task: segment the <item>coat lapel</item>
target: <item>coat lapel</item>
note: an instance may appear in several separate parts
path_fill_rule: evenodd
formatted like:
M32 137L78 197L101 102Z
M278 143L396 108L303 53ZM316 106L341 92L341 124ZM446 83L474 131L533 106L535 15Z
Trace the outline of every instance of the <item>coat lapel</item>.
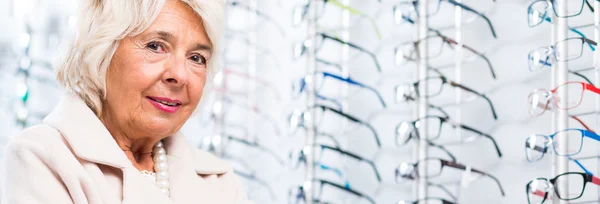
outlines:
M214 178L230 171L231 167L225 162L205 152L202 152L192 147L185 141L185 137L179 133L164 140L168 156L170 181L171 185L171 198L175 203L182 204L187 204L196 203L200 200L206 203L218 203L222 198L215 187L218 186L213 183L218 181Z
M107 129L88 106L77 96L67 94L61 101L55 110L44 119L44 123L57 129L64 137L72 149L75 155L84 160L120 169L123 173L123 204L168 204L175 203L180 204L201 203L218 203L222 198L219 189L215 189L216 178L233 170L229 164L213 155L190 146L183 135L178 133L164 140L168 158L171 195L170 198L162 194L154 184L143 177L127 158L123 151L119 148Z
M62 99L57 108L44 119L44 123L57 129L64 137L77 157L90 162L112 167L122 170L123 174L123 194L122 203L127 204L168 204L173 203L169 198L162 194L154 184L143 177L127 158L125 154L117 145L110 133L89 107L78 96L68 95ZM106 188L110 188L104 183L98 183L93 185L99 189Z

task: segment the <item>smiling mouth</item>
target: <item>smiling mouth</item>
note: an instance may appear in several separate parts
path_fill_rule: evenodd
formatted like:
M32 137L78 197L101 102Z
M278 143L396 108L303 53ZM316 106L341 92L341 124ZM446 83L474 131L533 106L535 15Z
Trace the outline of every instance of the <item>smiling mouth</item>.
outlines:
M168 106L174 107L182 105L182 103L177 101L171 101L163 100L156 98L150 97L146 97L151 100L162 104Z

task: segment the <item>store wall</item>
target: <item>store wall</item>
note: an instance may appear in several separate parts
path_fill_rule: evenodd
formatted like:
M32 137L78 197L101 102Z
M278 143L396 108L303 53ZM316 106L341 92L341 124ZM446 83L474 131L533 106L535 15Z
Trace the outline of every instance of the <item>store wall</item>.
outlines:
M462 93L464 103L457 105L455 88L445 86L440 96L431 98L430 102L443 107L453 119L489 134L495 138L503 154L501 158L497 156L490 141L484 138L466 143L445 145L455 155L458 162L489 173L498 178L507 195L501 196L494 181L486 177L469 182L457 183L465 175L461 171L445 170L443 176L429 181L444 184L458 197L457 203L526 203L525 184L533 178L552 176L552 157L548 155L541 161L534 163L527 162L525 158L524 141L530 134L552 134L552 116L549 112L535 118L528 115L527 96L533 89L551 89L551 68L531 73L527 68L527 53L533 49L550 45L552 34L551 26L548 22L531 29L527 24L527 1L500 1L493 5L490 1L462 0L477 10L485 11L498 35L494 39L487 24L479 18L462 26L462 37L456 34L453 10L443 2L439 14L430 18L430 25L449 37L456 39L461 38L464 44L485 53L493 65L497 78L493 79L485 62L479 58L463 64L460 73L451 67L439 70L447 77L483 93L491 99L499 118L493 119L489 106L484 100ZM304 166L294 169L290 167L290 152L296 153L304 144L304 130L290 131L288 118L295 109L304 110L306 105L306 93L293 98L292 83L297 82L306 74L306 58L293 59L293 44L306 39L306 22L298 26L291 26L293 7L304 5L305 1L257 0L258 9L272 18L281 28L266 20L254 21L238 9L228 13L228 27L230 31L225 39L226 46L221 59L221 67L246 73L252 63L256 72L249 74L265 80L267 85L253 83L230 74L226 82L230 92L213 91L206 95L202 111L188 121L182 130L193 145L206 148L220 130L238 137L256 141L274 153L274 156L235 142L227 143L218 150L248 163L250 168L245 167L239 162L233 162L236 169L253 169L259 179L266 182L268 187L244 178L250 198L259 203L287 203L289 189L304 182ZM342 148L373 161L381 176L381 182L376 180L373 171L366 163L328 153L323 154L322 162L342 169L342 177L330 171L316 170L316 177L343 184L347 180L351 188L370 196L379 204L414 199L411 182L396 184L394 170L400 163L414 161L414 142L400 147L395 145L394 127L399 123L413 119L414 102L395 102L394 86L415 82L417 66L412 62L399 67L394 65L393 50L396 45L417 39L415 26L393 24L392 8L398 1L350 1L350 6L372 17L381 33L379 38L368 18L350 14L346 22L350 27L342 30L344 19L342 10L328 3L319 22L325 28L330 28L329 34L349 41L375 53L383 71L378 72L372 59L352 49L344 53L337 44L327 41L317 56L332 61L340 61L352 79L377 89L388 106L384 109L373 93L353 86L340 87L327 84L319 91L336 96L344 96L344 112L368 122L375 128L381 141L381 148L377 147L371 132L361 125L326 114L320 122L319 130L335 135ZM35 11L21 17L12 17L7 13L16 1L0 0L0 25L4 28L0 35L0 128L0 148L24 127L15 121L19 103L14 94L24 77L14 74L25 54L20 44L27 29L26 24L31 23L31 58L51 62L67 39L73 34L72 25L76 2L67 0L41 1L34 4L21 1L25 11ZM63 91L52 79L52 70L35 64L30 71L39 79L29 79L30 98L26 106L30 113L26 126L39 123L42 116L52 110ZM369 203L364 200L331 188L324 188L322 198L333 203ZM209 117L215 102L226 94L239 105L224 105L225 119L220 122ZM592 67L592 51L584 48L582 58L569 63L569 68L574 70ZM444 46L441 59L431 61L431 67L455 63L455 51ZM580 113L592 111L597 103L595 96L586 92L583 104L569 113ZM583 14L568 21L573 26L593 23L593 15L585 8ZM593 140L587 139L581 156L598 155L598 145ZM592 200L599 195L596 186L588 186L582 201ZM594 159L582 161L587 168L597 172L600 164ZM443 129L443 136L451 139L461 137L455 129ZM581 118L593 128L598 128L597 121L593 114ZM244 41L253 34L256 39L256 49L254 53ZM430 187L430 196L451 199L438 189ZM594 33L592 26L580 29L588 38L593 39ZM428 156L446 158L442 151L431 148ZM581 72L594 82L594 71ZM568 127L583 128L570 119ZM570 171L581 171L574 163L570 163ZM321 65L318 68L333 72L334 68ZM330 140L318 138L318 142L332 145ZM249 111L244 105L257 108L260 112ZM235 125L249 127L248 134ZM569 80L582 80L569 74ZM462 135L467 138L471 133L463 131ZM244 96L234 95L236 91L242 92ZM331 102L322 102L332 107Z

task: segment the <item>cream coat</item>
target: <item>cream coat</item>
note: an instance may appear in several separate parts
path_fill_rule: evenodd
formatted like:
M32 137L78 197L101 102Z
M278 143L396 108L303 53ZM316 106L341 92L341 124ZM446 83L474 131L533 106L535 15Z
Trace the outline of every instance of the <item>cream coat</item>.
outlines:
M2 198L2 204L69 204L119 204L228 204L249 203L238 179L233 173L230 165L209 153L191 147L182 134L177 134L164 140L168 156L171 191L171 198L162 194L154 184L141 176L139 172L131 163L101 122L79 97L67 95L55 110L43 120L43 124L27 128L9 142L5 153L3 178L4 184Z

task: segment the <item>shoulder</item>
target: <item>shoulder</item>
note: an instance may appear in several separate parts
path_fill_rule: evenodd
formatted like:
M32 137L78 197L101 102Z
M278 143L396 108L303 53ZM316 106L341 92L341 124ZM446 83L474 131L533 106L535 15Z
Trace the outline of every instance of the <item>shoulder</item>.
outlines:
M40 125L36 125L25 129L18 134L12 137L9 141L6 147L6 151L9 155L12 153L19 153L25 151L35 152L42 155L39 156L49 157L53 149L58 146L66 146L65 140L60 132L56 129L52 127L47 125L42 124Z

